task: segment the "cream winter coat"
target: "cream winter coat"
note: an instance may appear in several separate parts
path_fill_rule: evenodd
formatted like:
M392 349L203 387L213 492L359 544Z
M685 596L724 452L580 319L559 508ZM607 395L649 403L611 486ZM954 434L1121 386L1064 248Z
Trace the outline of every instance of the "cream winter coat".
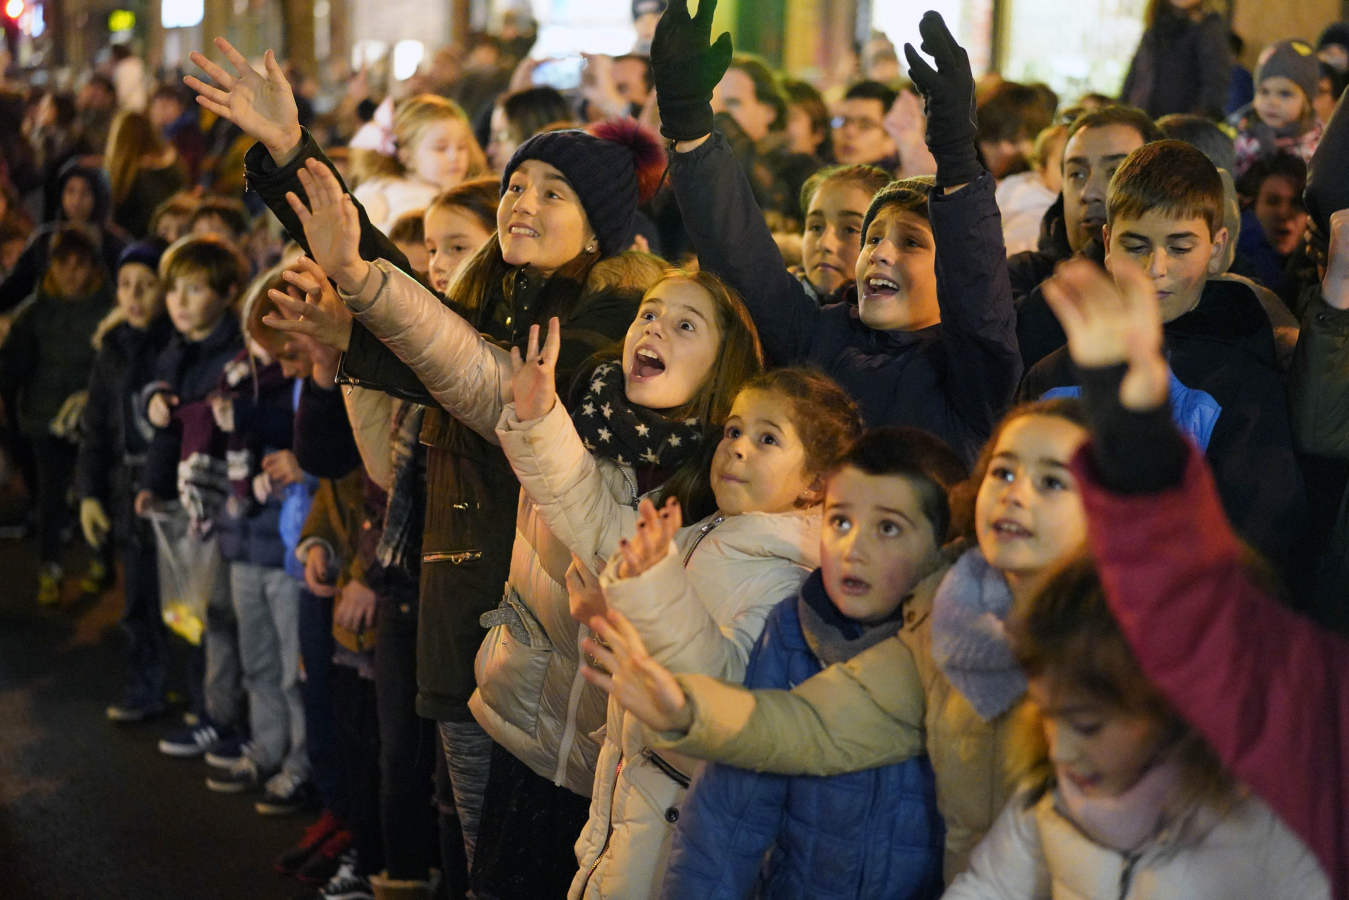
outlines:
M673 670L702 672L739 681L771 606L797 592L806 575L818 564L819 510L812 509L782 514L749 513L725 518L714 516L680 530L666 558L636 579L616 580L608 568L601 577L609 605L625 614L647 641L651 655ZM678 807L694 763L674 754L651 755L647 729L611 702L592 797L590 818L577 843L579 870L568 897L642 898L658 892ZM635 512L605 484L611 470L630 478L630 471L589 455L559 404L541 418L522 423L509 405L498 429L499 438L524 488L553 532L583 560L610 554L635 525Z
M1251 796L1242 800L1221 820L1208 808L1198 808L1174 822L1135 853L1126 855L1093 842L1062 814L1055 792L1051 790L1028 808L1025 794L1014 796L971 858L971 868L950 885L943 900L1153 900L1268 900L1324 900L1329 897L1329 882L1308 850L1263 802Z
M565 575L571 551L552 534L529 497L522 492L515 514L517 527L507 587L501 606L490 614L497 622L487 632L475 664L477 688L469 702L471 712L491 737L542 777L585 797L590 794L600 740L592 734L604 724L606 695L579 678L579 627L569 618ZM385 260L376 260L366 283L357 295L344 297L358 319L412 369L438 403L473 430L496 443L495 427L510 396L511 368L507 351L488 342L415 281ZM600 478L600 487L617 504L635 504L630 479L613 467Z

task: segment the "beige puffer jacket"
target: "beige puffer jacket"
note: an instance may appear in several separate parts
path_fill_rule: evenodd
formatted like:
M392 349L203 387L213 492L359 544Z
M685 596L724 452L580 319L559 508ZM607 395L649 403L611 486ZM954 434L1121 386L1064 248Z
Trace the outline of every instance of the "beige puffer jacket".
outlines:
M1063 813L1056 794L1052 789L1028 806L1026 794L1015 794L973 855L970 868L950 885L943 900L1156 900L1183 898L1190 900L1329 900L1328 881L1311 853L1262 801L1248 796L1221 818L1207 807L1193 808L1164 827L1158 835L1134 853L1125 854L1093 842Z
M604 723L606 696L579 677L579 626L569 618L565 575L572 551L552 533L524 491L515 512L517 527L508 581L501 605L489 614L492 623L475 662L477 688L468 705L476 719L495 740L542 777L585 797L590 794L600 742L594 734ZM510 396L511 369L508 352L490 343L411 278L383 260L377 260L362 291L346 300L358 319L412 369L439 404L473 430L496 443L495 427ZM631 476L610 465L597 475L601 491L609 494L614 504L635 504Z
M830 666L790 691L750 691L702 676L678 675L694 711L694 724L687 735L661 734L655 746L709 760L761 771L826 776L897 763L927 751L935 771L938 806L947 826L944 872L948 881L967 866L969 853L992 824L1012 790L1002 767L1010 734L1010 712L986 723L932 662L930 623L932 598L947 570L943 568L924 579L907 601L901 631L847 661Z

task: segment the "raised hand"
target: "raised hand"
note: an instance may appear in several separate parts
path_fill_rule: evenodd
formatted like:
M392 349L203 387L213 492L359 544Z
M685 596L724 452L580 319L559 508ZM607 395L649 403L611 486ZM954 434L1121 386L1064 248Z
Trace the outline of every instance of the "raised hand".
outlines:
M678 141L689 141L704 137L712 131L713 115L710 104L713 90L728 68L732 54L732 42L729 33L723 32L714 43L709 43L716 0L699 0L697 16L689 16L688 0L673 0L659 20L652 41L650 56L663 136Z
M311 159L296 172L308 200L308 206L293 192L287 192L286 198L303 227L313 260L348 294L354 294L363 286L371 265L361 258L359 251L360 227L355 205L330 169L317 160Z
M1128 369L1120 387L1120 401L1125 408L1139 412L1153 411L1166 401L1169 388L1169 370L1162 353L1163 337L1161 311L1152 282L1137 264L1123 255L1112 263L1113 279L1094 263L1080 258L1063 263L1044 285L1044 297L1064 329L1071 358L1080 368L1098 368L1127 363Z
M606 671L587 665L581 667L582 674L589 682L606 691L625 708L653 730L668 732L686 732L692 725L693 717L682 689L669 671L649 656L637 631L621 613L611 609L605 616L595 616L589 621L590 628L604 643L589 637L584 640L582 646Z
M560 348L560 326L558 317L553 317L549 320L548 331L541 349L539 345L539 324L532 325L529 332L525 358L521 359L518 349L511 347L511 360L513 372L512 387L517 419L524 421L532 421L550 412L557 401L555 382L555 370Z
M314 382L330 388L337 366L337 354L348 347L352 328L352 315L333 289L323 269L308 256L300 256L281 275L287 286L287 290L270 289L268 296L276 304L278 312L264 315L263 323L291 335L305 346L314 362Z
M615 567L615 578L624 579L636 577L661 561L668 553L670 542L682 524L682 510L677 499L673 497L668 498L659 511L649 499L643 497L638 508L638 520L634 536L630 539L622 539L619 543L620 560Z
M236 125L249 135L263 144L278 164L288 161L302 137L293 91L272 51L268 49L264 56L265 76L251 67L246 59L222 36L213 41L235 71L234 76L196 50L188 57L216 83L208 84L193 76L185 76L184 83L196 92L199 105Z
M903 48L909 65L909 77L923 95L926 119L926 142L937 164L937 185L941 187L959 186L974 180L984 170L978 160L975 144L976 122L974 80L966 51L956 42L938 13L930 11L923 15L919 26L922 50L933 58L937 67L930 66L909 43Z

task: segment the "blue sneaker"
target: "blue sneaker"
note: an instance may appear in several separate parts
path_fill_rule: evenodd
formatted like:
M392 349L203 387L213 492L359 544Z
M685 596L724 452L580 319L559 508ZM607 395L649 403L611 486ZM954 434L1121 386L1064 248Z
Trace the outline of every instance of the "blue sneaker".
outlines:
M159 741L158 748L161 753L180 758L192 758L201 756L223 739L235 736L233 730L213 723L203 715L196 726L182 729L167 736Z

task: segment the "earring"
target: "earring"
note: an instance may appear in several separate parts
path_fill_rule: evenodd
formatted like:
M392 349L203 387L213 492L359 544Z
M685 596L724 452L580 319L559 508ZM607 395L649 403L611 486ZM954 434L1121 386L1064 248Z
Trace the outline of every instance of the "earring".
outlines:
M593 254L597 252L597 248L594 242L588 243L585 248L585 252L589 254Z

